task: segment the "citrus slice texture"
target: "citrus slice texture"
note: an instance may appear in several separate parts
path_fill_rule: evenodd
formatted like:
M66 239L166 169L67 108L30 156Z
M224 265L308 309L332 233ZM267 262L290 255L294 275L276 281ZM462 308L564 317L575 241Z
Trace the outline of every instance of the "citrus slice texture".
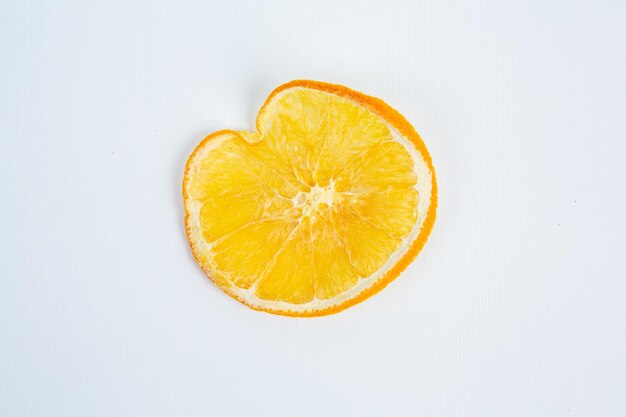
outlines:
M228 294L254 309L291 316L317 316L338 312L371 296L395 278L421 250L434 224L437 196L435 175L430 156L421 138L402 116L383 102L342 86L312 81L293 81L275 89L257 115L256 132L224 130L211 134L198 145L187 162L183 183L186 232L195 258L207 275Z

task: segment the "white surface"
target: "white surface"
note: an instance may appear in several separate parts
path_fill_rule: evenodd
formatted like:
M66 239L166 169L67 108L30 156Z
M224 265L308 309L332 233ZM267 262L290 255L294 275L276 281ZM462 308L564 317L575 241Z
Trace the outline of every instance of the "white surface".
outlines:
M353 2L148 2L52 2L2 1L0 14L0 416L626 416L626 185L626 81L626 3L619 1L441 2ZM423 136L433 156L440 187L439 219L424 251L402 276L377 296L338 315L312 320L292 319L252 312L225 295L206 279L192 259L184 234L180 185L185 159L203 135L220 128L251 128L258 108L272 88L297 77L333 81L382 98L403 113Z

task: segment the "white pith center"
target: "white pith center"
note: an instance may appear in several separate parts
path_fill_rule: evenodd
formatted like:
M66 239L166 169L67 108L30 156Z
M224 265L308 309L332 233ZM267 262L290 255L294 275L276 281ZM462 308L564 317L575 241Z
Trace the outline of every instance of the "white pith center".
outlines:
M308 192L299 192L292 200L294 207L302 207L302 216L308 216L315 212L321 204L325 204L331 207L337 196L332 180L329 185L324 187L315 184Z

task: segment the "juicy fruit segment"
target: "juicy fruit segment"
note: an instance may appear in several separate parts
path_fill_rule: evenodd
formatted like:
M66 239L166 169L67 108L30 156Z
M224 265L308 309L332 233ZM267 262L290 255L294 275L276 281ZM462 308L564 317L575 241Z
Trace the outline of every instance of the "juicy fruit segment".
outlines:
M416 184L417 179L413 169L413 162L411 157L403 146L396 142L385 142L377 146L368 148L356 158L352 158L337 176L336 190L340 191L358 193L367 193L395 188L405 189Z
M318 299L329 299L340 293L351 288L357 283L359 278L357 269L351 259L349 248L339 235L334 227L332 220L333 214L327 206L322 215L316 218L316 222L312 230L312 239L315 243L313 246L312 256L315 273L316 283L316 295Z
M273 256L265 274L261 278L255 292L260 298L264 299L284 301L298 304L307 302L311 300L314 292L315 282L311 261L309 254L311 245L309 221L306 217L298 223L293 231Z
M418 192L413 188L392 188L382 191L378 191L350 196L350 203L347 208L362 219L367 219L371 224L375 225L391 236L399 238L406 236L414 225L417 219L417 213L415 209L418 202Z
M258 118L258 132L228 132L195 158L189 176L188 197L198 208L198 222L202 237L209 247L208 267L223 280L261 300L299 305L338 297L381 269L415 227L418 217L417 177L413 158L407 149L393 138L390 130L381 118L351 100L315 89L293 88L275 98Z
M232 282L239 287L247 289L255 283L268 266L268 261L273 259L274 255L279 252L296 224L285 222L281 220L267 220L249 224L225 236L214 243L213 249L216 266L222 271L228 273Z
M356 271L362 278L370 275L380 268L385 261L397 247L400 243L400 239L394 237L386 232L372 221L357 214L348 207L341 211L335 216L333 224L338 235L345 243L349 251L350 257Z

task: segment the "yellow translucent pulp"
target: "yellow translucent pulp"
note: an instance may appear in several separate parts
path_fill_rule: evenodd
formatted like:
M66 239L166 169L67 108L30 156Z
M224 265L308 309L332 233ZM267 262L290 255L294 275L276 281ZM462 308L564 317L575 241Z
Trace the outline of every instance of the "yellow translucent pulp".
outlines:
M243 132L215 145L198 164L189 187L190 197L202 204L199 213L203 239L211 245L211 261L218 275L238 287L251 290L260 299L298 304L332 298L353 287L359 280L370 276L380 269L416 224L418 195L414 187L417 181L412 158L406 149L392 137L385 123L369 111L346 99L315 90L297 89L277 98L260 121L260 133Z

